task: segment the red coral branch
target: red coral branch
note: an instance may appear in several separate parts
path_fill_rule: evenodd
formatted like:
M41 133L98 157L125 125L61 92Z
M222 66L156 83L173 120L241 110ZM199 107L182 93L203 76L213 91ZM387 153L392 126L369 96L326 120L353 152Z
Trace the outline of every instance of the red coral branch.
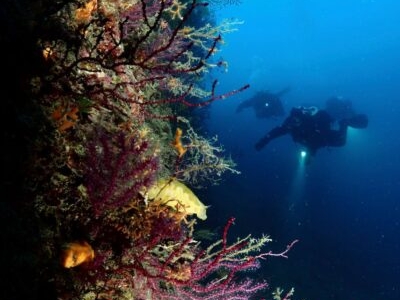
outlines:
M145 187L149 187L153 182L155 178L155 173L158 168L158 160L149 150L148 142L143 140L141 141L122 132L112 134L107 132L103 129L98 129L93 138L88 144L87 151L87 160L85 168L86 181L86 185L89 197L96 215L99 215L110 209L115 209L124 205L138 195L139 192Z

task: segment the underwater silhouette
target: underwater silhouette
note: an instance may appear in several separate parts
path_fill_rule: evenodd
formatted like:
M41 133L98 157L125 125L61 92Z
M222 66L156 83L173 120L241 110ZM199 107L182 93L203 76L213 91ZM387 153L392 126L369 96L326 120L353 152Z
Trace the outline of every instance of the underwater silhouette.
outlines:
M340 96L334 96L326 100L325 105L325 109L334 120L349 119L355 116L356 114L351 101Z
M355 114L349 118L344 118L340 120L335 120L329 113L325 110L320 110L314 106L310 107L300 107L292 108L290 114L281 125L276 127L271 130L262 138L255 145L256 150L259 151L265 147L270 141L283 135L290 134L295 142L304 146L307 151L307 161L316 154L317 150L323 147L340 147L346 144L348 126L355 128L366 128L368 125L368 117L364 114ZM334 128L335 121L338 123L338 128Z
M271 93L267 91L261 91L257 92L254 96L244 101L239 104L236 110L237 113L242 111L247 108L253 107L255 113L257 118L264 118L279 117L284 115L285 111L282 103L280 98L285 94L290 91L290 88L286 88L276 93Z

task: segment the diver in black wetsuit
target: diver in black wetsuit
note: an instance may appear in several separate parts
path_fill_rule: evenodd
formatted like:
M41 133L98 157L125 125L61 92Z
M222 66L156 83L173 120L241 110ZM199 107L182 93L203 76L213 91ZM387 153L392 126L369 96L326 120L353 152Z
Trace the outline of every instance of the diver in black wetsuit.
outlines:
M355 116L356 114L351 101L340 96L334 96L326 100L325 105L325 109L334 120L349 119Z
M258 92L251 98L246 100L239 104L236 110L237 113L243 111L244 109L252 107L253 108L257 118L264 118L279 117L284 115L284 108L282 103L280 97L288 92L290 88L286 88L277 93L271 93L267 91L262 91Z
M332 126L335 120L324 110L319 110L315 107L299 107L292 109L290 114L281 125L274 128L256 143L255 148L259 151L267 145L270 141L283 135L290 134L295 142L304 146L308 153L307 157L314 156L319 148L326 147L340 147L346 145L347 131L348 126L356 128L366 128L368 125L368 119L366 115L362 114L355 114L351 117L342 119L338 121L339 125L339 129L332 129Z

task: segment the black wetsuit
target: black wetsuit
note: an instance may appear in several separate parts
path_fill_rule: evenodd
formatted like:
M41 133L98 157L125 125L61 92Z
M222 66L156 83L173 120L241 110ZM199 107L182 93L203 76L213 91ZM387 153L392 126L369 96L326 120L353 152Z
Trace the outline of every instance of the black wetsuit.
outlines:
M333 121L334 121L326 111L320 110L314 113L304 108L293 108L290 114L281 125L274 128L256 143L256 149L260 150L272 140L281 136L288 134L290 134L295 142L300 144L307 148L310 154L314 155L319 148L326 147L339 147L345 145L346 141L347 125L344 121L339 122L339 129L332 129Z

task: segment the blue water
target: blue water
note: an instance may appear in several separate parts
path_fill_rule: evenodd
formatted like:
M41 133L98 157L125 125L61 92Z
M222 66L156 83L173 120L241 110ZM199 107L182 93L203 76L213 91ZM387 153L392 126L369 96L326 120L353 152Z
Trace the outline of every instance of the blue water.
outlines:
M212 103L211 118L207 122L209 133L218 134L219 140L236 162L242 174L225 177L223 184L207 189L207 202L210 206L208 224L223 224L229 216L236 216L236 224L232 231L233 235L269 233L274 241L270 246L278 251L295 239L301 240L291 251L288 260L277 258L266 261L258 272L259 277L267 279L272 286L295 287L297 299L320 300L326 299L359 300L400 300L400 172L399 104L400 62L400 2L393 0L368 1L364 0L307 1L285 0L247 0L238 5L229 5L216 11L219 20L233 18L244 21L235 32L223 35L225 43L217 56L229 61L229 72L215 74L219 81L218 92L225 92L249 83L250 89L223 101ZM260 152L255 152L254 143L269 130L283 121L284 117L266 120L256 119L253 111L249 109L237 114L235 110L238 104L260 90L278 91L288 86L292 89L282 99L287 113L291 107L303 104L322 106L329 97L337 95L350 99L356 111L366 113L370 119L368 129L349 131L347 144L343 148L320 149L311 164L307 166L300 164L299 147L287 136L275 140Z

